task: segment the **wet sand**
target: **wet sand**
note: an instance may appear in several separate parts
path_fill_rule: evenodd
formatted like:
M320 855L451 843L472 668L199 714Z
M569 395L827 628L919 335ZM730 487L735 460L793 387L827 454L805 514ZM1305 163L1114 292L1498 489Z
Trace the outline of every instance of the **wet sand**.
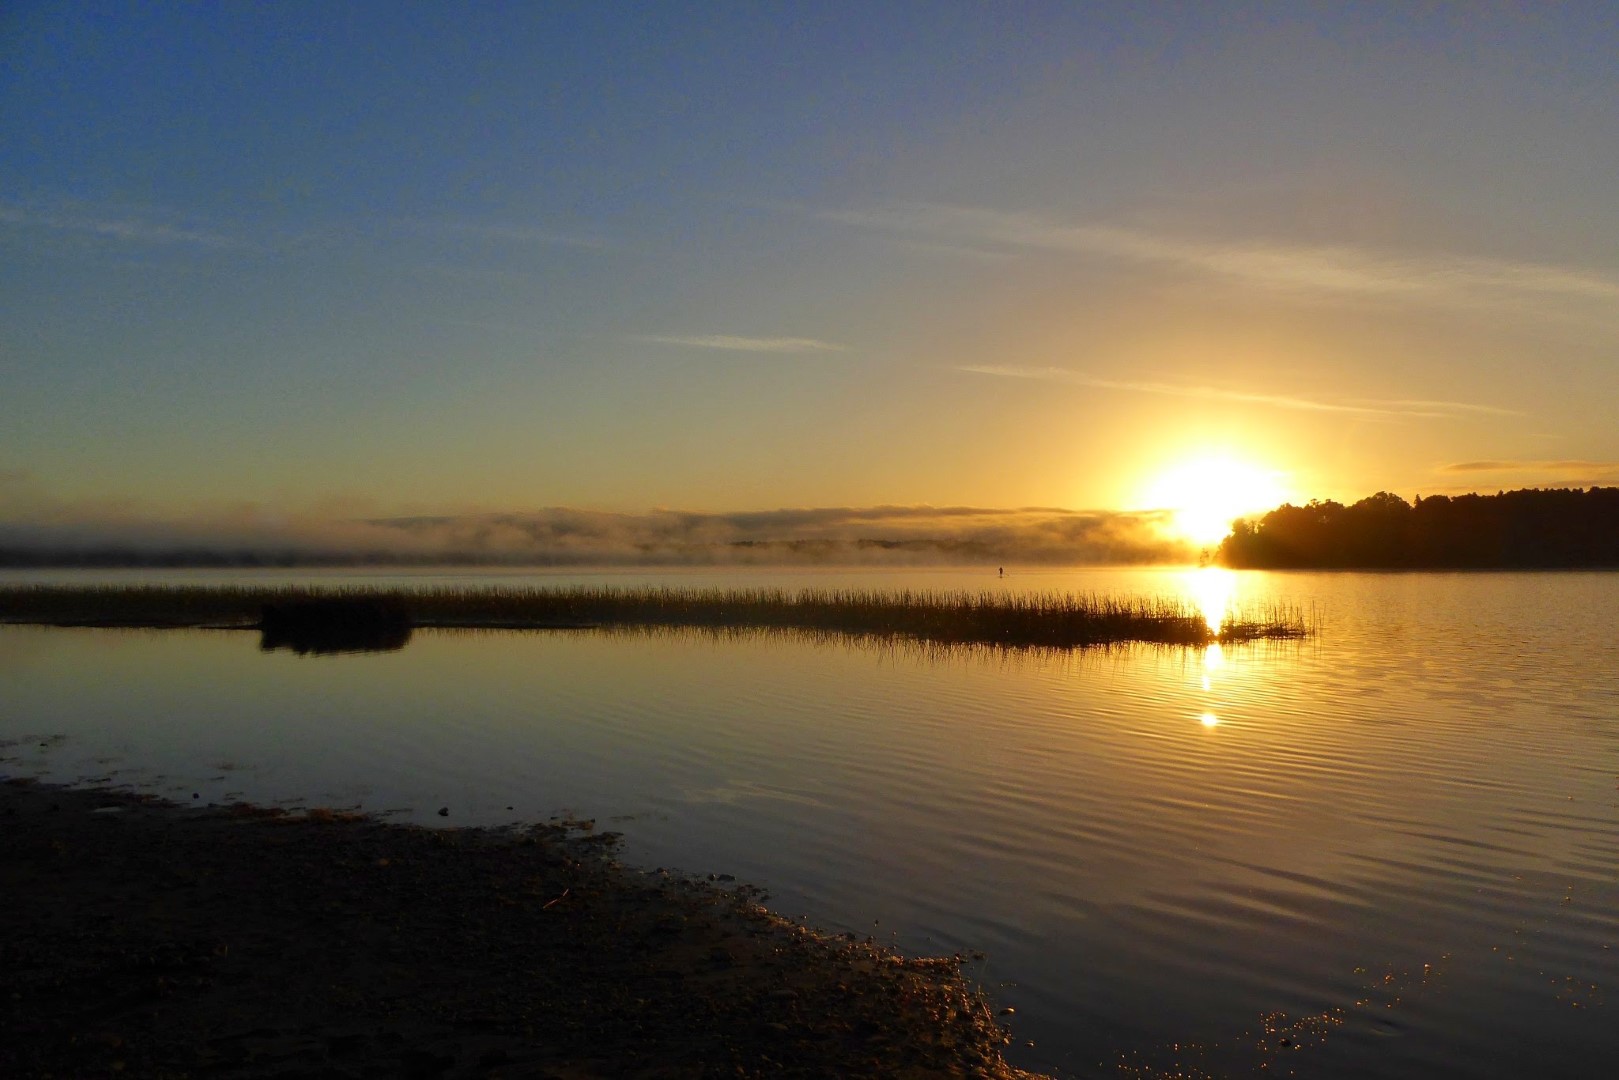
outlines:
M245 806L197 809L121 792L74 790L8 780L0 788L0 1075L23 1077L465 1077L930 1076L1029 1077L1001 1061L1006 1036L990 1004L966 983L954 958L908 959L868 941L814 932L767 912L756 890L627 869L613 860L611 840L563 823L505 830L420 828L319 811L300 816Z

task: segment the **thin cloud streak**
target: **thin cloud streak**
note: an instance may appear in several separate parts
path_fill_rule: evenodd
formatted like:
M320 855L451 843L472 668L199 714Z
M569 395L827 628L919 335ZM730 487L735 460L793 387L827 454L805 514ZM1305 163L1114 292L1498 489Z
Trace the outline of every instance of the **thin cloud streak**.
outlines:
M178 226L141 218L92 216L59 210L25 208L14 204L0 204L0 222L18 226L81 234L134 244L177 244L220 249L241 249L251 246L244 242L217 232Z
M811 338L789 337L752 337L732 335L639 335L636 340L658 344L726 351L762 353L822 353L847 351L847 346Z
M1283 291L1437 300L1452 303L1477 303L1507 295L1557 297L1572 300L1619 302L1619 279L1594 272L1548 265L1447 254L1394 255L1343 245L1305 245L1271 241L1204 241L1109 225L1067 225L1035 215L929 203L911 203L869 210L829 210L816 212L821 219L864 228L928 238L943 244L992 249L1038 250L1177 267Z
M1459 412L1501 416L1521 416L1528 415L1520 411L1492 406L1460 402L1424 400L1398 399L1380 402L1385 406L1391 408L1417 410L1427 409L1440 410L1446 414ZM1422 412L1416 415L1427 415Z
M1404 418L1446 418L1462 412L1502 415L1518 415L1508 410L1475 404L1429 401L1385 401L1357 399L1358 403L1325 401L1282 395L1256 393L1201 385L1105 379L1061 368L1035 368L1004 365L964 365L956 369L964 372L1010 378L1053 381L1101 389L1257 405L1300 411L1335 413L1377 420Z
M1444 472L1581 472L1605 473L1619 471L1619 462L1580 460L1478 460L1445 465L1440 470Z
M612 241L596 236L565 233L514 225L490 225L454 222L415 220L403 220L397 224L419 234L493 241L502 243L565 247L583 250L600 251L616 246Z

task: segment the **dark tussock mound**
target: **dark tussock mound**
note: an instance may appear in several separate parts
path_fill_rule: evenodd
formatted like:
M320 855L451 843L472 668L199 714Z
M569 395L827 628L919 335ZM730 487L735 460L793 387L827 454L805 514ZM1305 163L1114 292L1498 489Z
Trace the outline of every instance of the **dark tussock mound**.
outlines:
M366 651L392 651L402 648L409 641L412 625L410 615L399 605L382 599L362 598L323 598L285 601L262 604L260 621L261 646L265 651L286 647L300 654L326 654Z

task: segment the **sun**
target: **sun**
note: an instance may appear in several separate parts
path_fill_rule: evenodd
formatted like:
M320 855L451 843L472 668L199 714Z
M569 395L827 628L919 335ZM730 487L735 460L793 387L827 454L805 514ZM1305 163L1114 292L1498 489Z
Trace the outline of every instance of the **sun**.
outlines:
M1229 533L1232 520L1246 515L1273 509L1289 499L1282 473L1228 457L1209 455L1185 461L1159 474L1147 488L1142 503L1146 508L1172 511L1172 529L1179 536L1200 546L1215 545Z

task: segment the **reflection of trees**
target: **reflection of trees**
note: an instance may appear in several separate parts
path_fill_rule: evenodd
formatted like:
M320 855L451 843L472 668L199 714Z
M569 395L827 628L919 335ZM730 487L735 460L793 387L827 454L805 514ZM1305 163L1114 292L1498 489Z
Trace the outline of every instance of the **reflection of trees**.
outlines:
M1219 558L1227 566L1259 568L1533 568L1619 567L1619 488L1592 488L1588 490L1520 490L1489 495L1419 497L1414 505L1384 491L1347 506L1331 501L1282 506L1254 522L1238 521L1220 547Z

